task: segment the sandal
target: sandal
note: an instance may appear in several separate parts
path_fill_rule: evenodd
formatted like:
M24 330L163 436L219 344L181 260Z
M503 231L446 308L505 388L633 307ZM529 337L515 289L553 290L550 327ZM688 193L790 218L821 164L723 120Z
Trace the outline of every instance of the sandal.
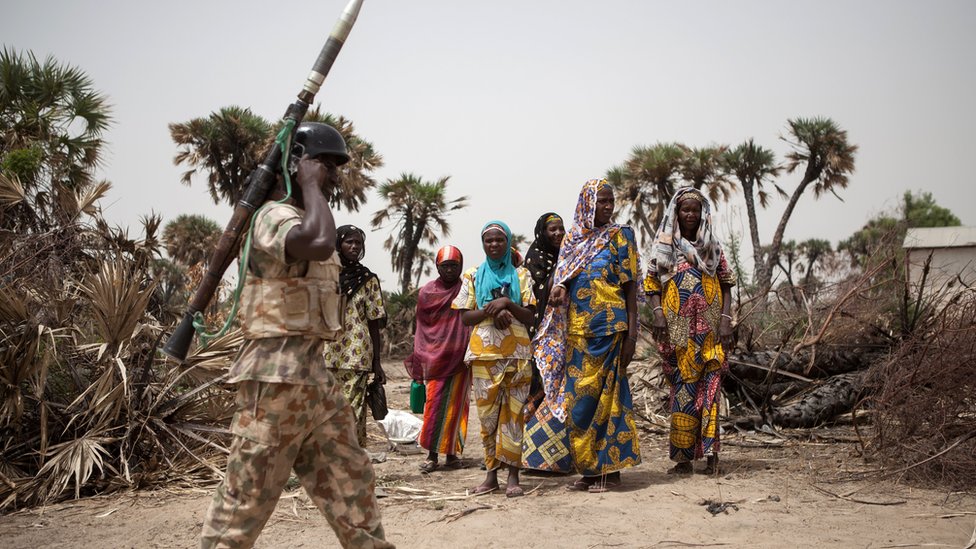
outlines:
M438 462L431 460L427 460L423 463L419 467L424 474L430 474L438 469Z
M671 468L667 470L667 474L678 475L688 475L693 473L693 465L689 462L680 462Z
M707 456L706 466L701 471L702 474L709 475L714 475L718 474L719 470L718 461L718 455L711 455Z
M492 493L500 488L498 486L488 487L484 487L479 485L475 487L468 490L468 495L475 496Z
M577 491L588 491L595 481L595 478L591 477L585 477L585 476L576 480L571 484L566 486L568 490Z
M506 487L506 491L505 494L507 498L511 498L520 497L525 495L524 491L520 486L516 485L511 487Z
M447 460L443 467L450 469L455 469L455 470L464 468L464 465L460 458L456 458L453 460Z
M595 477L593 482L588 489L588 493L601 493L606 492L613 488L618 487L621 483L619 470L599 477Z

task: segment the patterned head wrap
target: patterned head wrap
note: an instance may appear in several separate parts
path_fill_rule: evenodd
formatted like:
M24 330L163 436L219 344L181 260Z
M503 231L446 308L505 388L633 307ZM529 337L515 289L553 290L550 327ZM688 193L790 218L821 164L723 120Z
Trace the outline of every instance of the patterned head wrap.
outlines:
M676 203L679 207L682 202L689 200L695 201L702 204L705 200L704 196L697 190L693 189L688 189L681 193Z
M363 287L370 278L378 276L360 263L365 253L365 232L353 225L343 225L336 229L336 246L342 266L340 273L340 286L347 299L351 299L359 289ZM364 244L356 259L347 259L340 251L342 242L348 237L358 233Z
M479 309L494 299L493 291L501 289L506 292L508 297L514 302L521 305L521 292L517 273L512 261L512 248L507 245L505 254L499 260L494 260L487 256L476 272L475 280L476 284L476 302ZM508 244L511 244L512 234L508 226L500 221L491 221L485 225L481 232L482 237L491 230L497 230L503 233Z
M459 263L459 265L463 265L463 255L459 249L451 245L446 245L439 249L436 255L435 264L439 265L444 262L449 261L455 261Z
M610 223L594 228L597 194L602 189L613 189L606 179L591 179L586 182L581 190L575 212L573 225L564 238L559 254L553 282L559 284L572 278L603 249L620 228L620 224Z
M685 187L677 190L669 203L653 241L648 269L651 274L656 276L662 285L672 278L675 268L682 257L690 264L711 276L715 275L721 257L721 245L714 237L712 227L711 205L708 199L698 191L690 187ZM694 241L689 241L682 237L677 215L681 203L688 200L693 200L701 203L701 217Z

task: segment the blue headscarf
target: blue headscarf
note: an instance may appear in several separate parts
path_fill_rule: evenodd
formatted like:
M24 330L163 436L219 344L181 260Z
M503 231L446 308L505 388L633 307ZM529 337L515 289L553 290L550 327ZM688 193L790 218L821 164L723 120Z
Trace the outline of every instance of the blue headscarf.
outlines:
M489 228L503 230L507 241L506 252L503 257L496 261L486 255L486 259L479 267L475 275L476 297L477 308L482 309L485 304L493 300L492 291L498 288L508 287L508 297L517 304L521 306L521 291L518 276L512 261L512 255L511 246L512 234L509 228L505 223L496 220L488 222L482 229L482 237Z

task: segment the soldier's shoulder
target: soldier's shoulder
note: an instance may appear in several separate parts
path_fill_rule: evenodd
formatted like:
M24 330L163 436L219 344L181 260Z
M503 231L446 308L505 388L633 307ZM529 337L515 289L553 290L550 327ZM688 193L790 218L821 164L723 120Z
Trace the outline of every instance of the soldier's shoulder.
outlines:
M283 221L291 219L300 219L303 214L302 210L293 205L282 203L270 203L261 207L258 213L258 222L265 223L277 224Z

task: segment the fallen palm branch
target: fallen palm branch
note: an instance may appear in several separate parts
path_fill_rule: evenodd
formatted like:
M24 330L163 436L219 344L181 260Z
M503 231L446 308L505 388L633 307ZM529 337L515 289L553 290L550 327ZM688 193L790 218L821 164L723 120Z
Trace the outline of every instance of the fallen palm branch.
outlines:
M486 505L477 505L455 512L446 514L440 518L427 523L427 525L433 524L439 522L453 522L476 511L481 510L494 509L494 506Z
M831 492L812 483L809 485L820 492L833 497L847 501L863 504L884 506L899 505L907 503L907 500L877 501L866 500L855 498L845 495L838 494Z

